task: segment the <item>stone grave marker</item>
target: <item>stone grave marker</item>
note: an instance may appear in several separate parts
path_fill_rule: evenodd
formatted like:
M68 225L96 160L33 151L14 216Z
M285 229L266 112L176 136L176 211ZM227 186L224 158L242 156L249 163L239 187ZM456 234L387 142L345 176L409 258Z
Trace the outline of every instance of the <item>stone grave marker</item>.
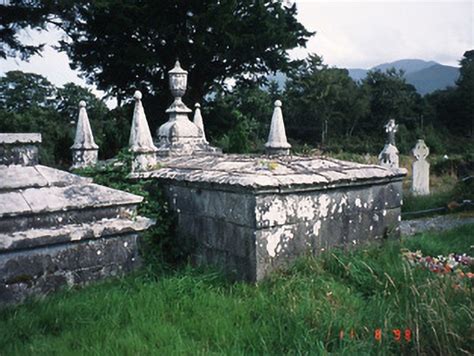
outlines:
M387 142L379 155L379 164L384 167L390 168L390 169L399 167L399 152L395 144L395 134L398 130L398 125L396 125L394 119L390 119L388 123L384 126L387 134Z
M426 159L429 154L429 150L424 141L425 140L419 139L416 144L412 151L412 153L415 158L412 167L412 173L413 177L412 182L412 191L414 195L429 195L429 171L430 165Z

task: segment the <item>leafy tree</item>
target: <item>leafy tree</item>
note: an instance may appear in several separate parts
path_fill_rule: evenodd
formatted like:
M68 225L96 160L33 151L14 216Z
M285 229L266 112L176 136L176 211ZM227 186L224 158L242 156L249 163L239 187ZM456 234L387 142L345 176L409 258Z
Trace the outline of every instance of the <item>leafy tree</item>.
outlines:
M18 37L19 32L27 28L39 30L45 29L52 10L49 2L44 2L37 0L11 0L8 4L0 5L0 58L13 57L19 55L21 59L25 60L34 54L40 53L45 44L33 45L23 44Z
M460 110L458 120L455 120L458 127L458 132L463 132L474 139L474 50L470 50L465 52L463 57L460 62L461 67L460 70L460 76L457 82L458 90L458 106Z
M284 96L286 103L283 107L285 114L287 130L291 136L312 144L319 140L324 146L329 136L334 137L342 135L349 136L353 134L359 119L366 115L368 108L368 103L365 94L350 77L346 69L330 68L324 64L321 57L311 54L300 67L290 73L286 86Z
M370 98L370 115L365 122L365 129L377 130L380 133L383 125L391 118L401 123L413 128L419 119L420 112L421 98L412 85L406 83L403 71L398 71L392 68L384 72L377 70L368 72L367 76L363 81L363 85L367 91Z
M79 69L89 81L108 93L117 97L120 106L124 99L131 97L134 88L141 89L144 94L144 102L152 116L161 115L164 121L163 111L171 102L167 79L167 71L171 69L177 57L189 72L187 101L191 104L200 101L210 92L222 86L226 79L231 78L241 81L259 78L270 71L289 69L290 63L287 51L297 46L304 46L311 34L296 19L296 5L285 5L282 0L193 0L189 1L169 0L164 1L106 0L97 1L37 0L38 7L52 10L47 21L56 23L69 36L69 40L61 42L60 48L68 54L73 68ZM152 120L151 126L156 127L158 123ZM21 22L21 16L16 16L17 23Z
M88 113L96 140L100 147L101 157L107 158L116 154L120 148L126 146L129 132L129 124L131 113L128 107L121 110L128 115L126 119L117 110L112 117L106 106L87 89L78 86L73 83L69 83L58 89L46 79L40 75L18 71L6 72L5 77L0 77L0 132L40 132L43 137L40 154L41 162L48 165L66 167L70 166L71 154L69 147L72 145L78 113L78 104L80 100L85 100L88 104Z
M78 115L78 106L80 101L85 101L88 114L89 117L98 120L103 120L108 111L106 105L93 94L90 89L82 87L71 82L72 83L66 83L62 88L58 88L55 100L54 101L54 107L57 111L71 122L76 122Z
M229 92L225 92L219 91L205 109L205 126L210 138L217 142L226 152L239 153L245 153L261 151L268 136L270 123L273 110L273 104L271 95L255 83L253 84L241 84L236 86Z
M6 111L19 113L30 110L32 107L45 108L51 106L53 98L56 94L56 88L47 79L40 75L32 73L25 73L21 71L8 71L4 77L0 77L0 105Z
M426 96L430 112L434 119L434 124L440 129L447 129L447 132L453 135L464 137L466 136L474 138L474 50L465 51L463 59L460 62L460 76L457 82L457 86L438 91Z

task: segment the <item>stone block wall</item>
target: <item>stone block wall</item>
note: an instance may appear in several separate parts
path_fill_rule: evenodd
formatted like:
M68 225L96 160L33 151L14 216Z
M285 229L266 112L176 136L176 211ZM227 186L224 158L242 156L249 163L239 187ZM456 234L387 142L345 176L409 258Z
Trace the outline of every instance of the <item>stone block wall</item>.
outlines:
M128 272L139 266L138 245L138 234L129 234L120 236L110 236L93 240L45 245L38 248L12 251L5 253L0 253L0 304L21 301L28 297L44 295L65 286L70 286L87 283L96 280Z
M401 180L381 184L367 185L350 185L331 189L307 191L263 192L244 190L221 190L198 184L188 185L167 183L165 189L171 208L177 215L177 236L181 244L196 263L219 266L223 271L237 279L252 281L260 280L273 270L291 263L295 258L309 252L315 255L324 250L336 246L355 246L370 241L374 241L397 231L399 225L402 194Z

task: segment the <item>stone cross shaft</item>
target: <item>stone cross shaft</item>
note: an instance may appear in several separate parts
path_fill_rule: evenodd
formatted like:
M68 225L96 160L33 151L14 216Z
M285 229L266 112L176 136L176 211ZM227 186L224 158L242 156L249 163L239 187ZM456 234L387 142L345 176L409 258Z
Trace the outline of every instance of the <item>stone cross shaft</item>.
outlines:
M379 155L379 164L387 168L393 169L399 167L399 152L395 144L395 134L398 130L398 125L396 124L394 119L390 119L388 123L384 127L385 131L388 135L388 141Z
M395 133L398 132L398 124L395 124L395 120L394 119L390 119L388 123L384 126L386 131L388 135L388 143L395 146Z
M414 195L429 195L429 172L430 164L425 160L429 154L429 150L424 141L425 140L419 139L416 144L412 151L412 153L415 158L415 160L412 165L412 171L413 175L412 184L412 191Z

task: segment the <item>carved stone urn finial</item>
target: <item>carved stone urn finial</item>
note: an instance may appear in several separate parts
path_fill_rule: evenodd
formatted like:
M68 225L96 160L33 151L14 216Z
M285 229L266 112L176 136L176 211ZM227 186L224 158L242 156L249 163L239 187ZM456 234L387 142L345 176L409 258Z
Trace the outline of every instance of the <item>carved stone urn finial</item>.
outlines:
M175 99L179 99L183 97L186 91L187 87L187 80L188 72L181 67L179 60L176 60L174 68L168 72L169 76L169 84L171 92Z
M186 92L188 72L181 67L179 60L177 60L174 67L168 72L169 76L169 84L171 92L175 100L166 111L169 116L169 120L158 128L156 143L158 147L158 155L162 156L177 155L206 154L219 154L220 150L209 145L205 138L203 128L197 125L189 119L188 114L192 112L185 104L182 100L182 98ZM198 109L196 115L201 116Z

